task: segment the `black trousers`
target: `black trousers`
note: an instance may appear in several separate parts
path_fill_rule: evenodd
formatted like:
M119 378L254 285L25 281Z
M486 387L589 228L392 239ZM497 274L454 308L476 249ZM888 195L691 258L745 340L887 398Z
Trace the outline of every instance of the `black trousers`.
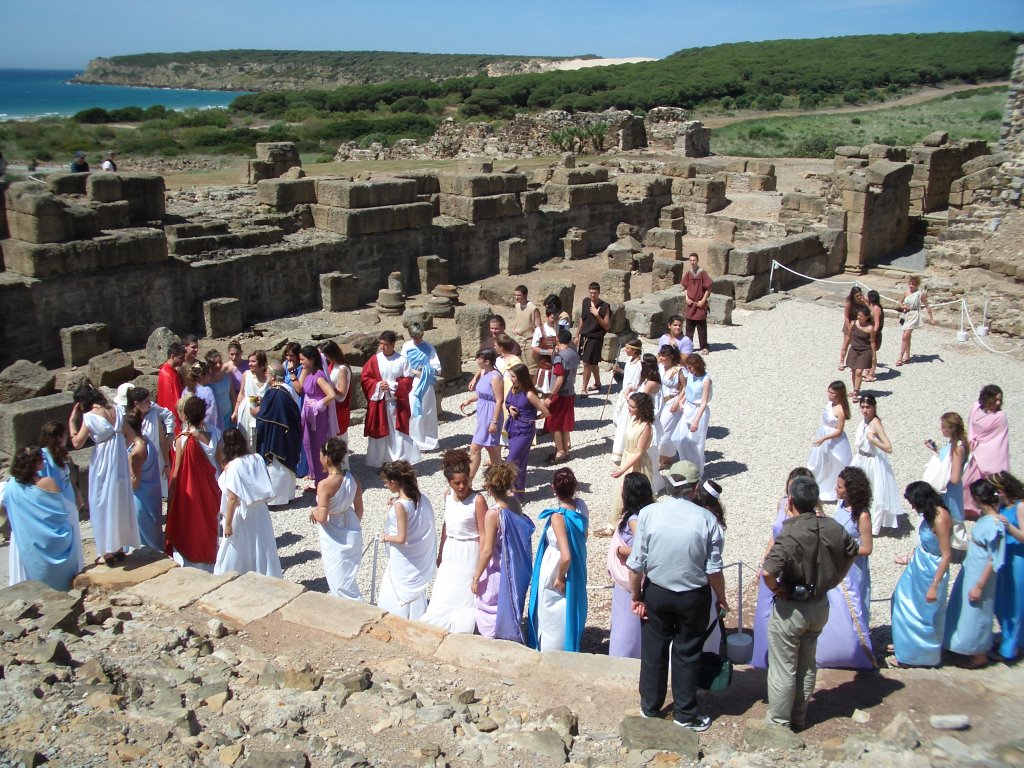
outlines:
M670 654L675 719L683 723L697 717L697 688L702 638L708 627L711 605L711 586L684 592L672 592L648 580L644 590L644 598L648 619L641 624L641 665L639 685L642 712L653 717L662 709L666 697Z
M693 342L695 329L700 343L695 344L695 350L707 349L707 320L697 320L685 319L685 335Z

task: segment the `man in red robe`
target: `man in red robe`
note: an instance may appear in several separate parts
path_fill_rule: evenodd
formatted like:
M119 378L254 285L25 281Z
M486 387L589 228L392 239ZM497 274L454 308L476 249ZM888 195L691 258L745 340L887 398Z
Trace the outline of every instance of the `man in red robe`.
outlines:
M182 344L175 342L170 345L167 359L158 371L157 395L156 400L158 405L170 410L175 415L175 434L179 433L181 429L180 418L177 411L177 405L184 388L183 380L178 370L185 361L185 349Z
M360 382L367 400L367 413L364 425L364 434L369 438L366 459L367 466L378 467L389 461L404 460L414 463L420 459L419 449L408 433L411 413L409 397L413 382L412 373L405 358L394 350L397 339L395 332L385 331L379 336L379 352L362 367Z

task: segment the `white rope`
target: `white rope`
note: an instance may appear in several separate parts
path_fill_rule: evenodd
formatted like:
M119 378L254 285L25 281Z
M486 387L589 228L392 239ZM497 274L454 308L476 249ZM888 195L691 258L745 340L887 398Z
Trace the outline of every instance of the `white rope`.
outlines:
M774 259L772 264L800 277L816 282L820 282L837 285L850 285L863 286L859 281L837 281L814 278L796 271L782 264L775 260Z
M968 309L966 300L962 300L964 313L973 333L975 342L989 351L998 354L1010 354L1019 350L1019 344L1017 348L1008 350L997 350L991 347L983 340L984 338L978 332L972 320Z

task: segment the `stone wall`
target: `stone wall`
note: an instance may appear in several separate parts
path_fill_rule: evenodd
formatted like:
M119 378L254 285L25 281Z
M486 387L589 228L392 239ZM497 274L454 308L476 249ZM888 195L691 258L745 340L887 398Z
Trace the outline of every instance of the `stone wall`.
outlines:
M1012 71L1007 103L1004 115L999 145L1001 150L1017 157L1024 157L1024 44L1018 47Z
M301 159L293 142L261 142L256 144L256 160L246 160L243 168L242 183L254 184L261 180L279 178L286 174L293 168L301 169Z

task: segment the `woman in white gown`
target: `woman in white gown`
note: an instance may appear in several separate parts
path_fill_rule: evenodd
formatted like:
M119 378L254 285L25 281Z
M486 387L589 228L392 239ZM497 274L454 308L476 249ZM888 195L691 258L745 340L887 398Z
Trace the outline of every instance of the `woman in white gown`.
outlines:
M845 383L841 381L833 381L828 387L828 401L822 413L822 422L817 431L807 464L819 486L821 502L832 502L837 500L836 483L840 472L852 463L852 454L850 444L845 433L845 425L850 416L850 410Z
M74 393L74 404L69 423L73 446L80 450L91 437L95 445L89 469L89 509L98 559L108 565L125 559L125 548L137 548L141 546L131 485L127 447L120 433L132 440L135 434L124 422L124 414L119 406L110 406L102 393L88 384L82 384Z
M256 450L256 416L259 411L260 402L270 382L267 369L268 361L266 352L262 350L256 350L250 354L248 359L249 369L243 374L235 409L234 418L243 436L246 440L250 450Z
M678 459L692 462L698 469L699 474L703 475L705 460L705 445L710 416L710 404L713 389L711 377L707 373L703 358L697 354L692 354L684 361L688 372L685 386L676 402L683 398L683 416L676 428L674 437L678 450Z
M427 609L427 590L436 572L436 534L433 508L429 500L419 492L415 471L409 462L401 460L385 463L380 473L388 491L393 494L385 522L385 531L380 540L388 545L388 562L383 576L378 607L404 618L419 619Z
M663 402L662 393L662 383L657 359L654 354L646 353L639 357L640 367L634 392L641 392L648 395L652 400L654 407L655 415L659 413ZM632 418L627 405L629 398L628 394L625 398L621 398L622 410L615 418L616 429L612 449L612 463L619 465L625 448L627 429ZM660 441L660 425L659 423L657 439L652 441L653 448L652 453L657 453L657 447ZM611 527L607 533L611 536Z
M267 502L273 495L273 488L263 456L249 452L244 438L240 430L232 428L224 432L221 445L224 469L217 481L222 491L220 512L222 529L214 571L215 575L234 570L240 574L253 571L263 575L278 578L282 575L272 520Z
M444 473L449 485L444 498L444 520L437 559L438 567L429 605L421 620L440 627L451 633L473 634L476 629L476 597L471 588L477 569L480 549L480 533L483 528L487 506L483 494L473 491L469 478L470 455L464 450L447 451L444 457Z
M363 515L362 487L347 468L347 443L339 436L328 439L321 449L321 462L328 476L317 486L317 504L309 519L318 525L323 564L330 594L340 597L360 601L363 597L357 582L363 544L361 522Z
M679 349L673 344L664 344L658 352L659 370L662 381L662 406L656 414L659 424L661 438L658 443L659 465L662 470L666 469L676 460L677 448L673 438L676 429L683 415L680 409L673 410L671 406L685 384L685 377L682 370Z
M898 528L898 516L906 514L900 503L901 495L889 459L892 447L876 411L876 398L870 394L863 394L860 399L860 409L864 420L858 428L854 444L854 453L852 465L861 468L869 479L872 490L872 505L871 509L872 535L879 536L882 527Z

